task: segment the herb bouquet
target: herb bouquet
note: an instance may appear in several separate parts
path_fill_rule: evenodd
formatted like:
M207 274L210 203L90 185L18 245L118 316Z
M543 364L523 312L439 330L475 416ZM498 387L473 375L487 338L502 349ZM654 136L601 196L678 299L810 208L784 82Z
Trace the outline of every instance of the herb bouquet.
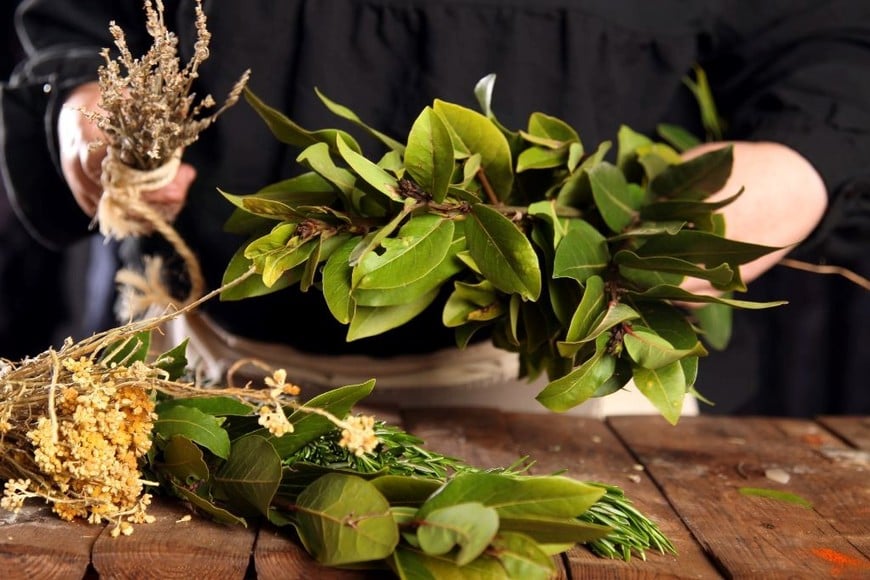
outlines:
M692 392L700 357L707 353L699 338L705 329L675 302L709 303L717 307L761 308L776 305L692 293L679 286L686 277L705 280L722 293L746 290L737 267L775 249L727 239L720 209L741 196L741 190L717 203L705 199L724 186L732 168L732 147L724 147L684 162L677 150L693 145L690 136L671 125L660 128L668 142L656 142L623 126L618 133L615 160L609 161L610 141L587 152L576 131L562 120L540 113L531 113L525 130L511 131L498 122L490 107L494 76L481 79L475 91L483 113L439 100L422 111L402 143L368 126L350 110L317 92L327 109L381 141L388 152L375 161L364 156L355 137L339 129L306 130L247 91L246 97L281 141L304 148L296 160L309 171L249 195L223 194L238 207L227 228L251 236L235 255L225 274L226 283L253 269L258 275L222 293L222 299L243 299L293 286L321 291L335 319L348 325L347 340L363 339L407 323L450 289L441 313L444 326L455 328L456 343L463 348L474 334L485 329L496 346L519 353L522 375L532 378L546 372L550 382L536 398L549 409L562 412L589 399L618 391L631 379L669 422L677 422L685 395Z
M581 542L603 555L628 558L650 548L673 552L672 544L615 487L581 482L562 475L526 475L524 465L485 471L422 448L419 439L368 416L351 414L351 408L373 390L374 381L337 388L300 403L298 386L286 383L286 372L280 368L264 378L265 388L201 388L186 380L185 344L148 361L150 333L173 314L111 330L18 363L0 361L0 475L6 482L0 507L17 512L28 498L43 498L62 519L85 518L94 523L110 522L113 536L133 534L133 525L154 521L147 511L153 494L172 495L219 522L244 525L254 517L294 529L305 550L325 565L388 567L402 578L423 571L435 577L473 574L496 578L548 578L556 574L551 556Z

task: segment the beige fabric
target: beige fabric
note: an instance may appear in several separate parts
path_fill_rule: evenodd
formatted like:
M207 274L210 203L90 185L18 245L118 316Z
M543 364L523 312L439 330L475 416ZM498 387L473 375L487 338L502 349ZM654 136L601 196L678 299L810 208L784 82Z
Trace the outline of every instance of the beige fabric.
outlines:
M167 350L189 337L188 355L190 362L205 378L217 382L224 382L227 369L239 359L257 359L272 368L286 368L289 379L303 387L306 397L334 387L376 379L375 391L366 400L367 406L395 406L400 408L453 406L498 408L503 410L529 412L550 412L534 399L547 382L544 377L531 383L517 378L519 367L516 355L496 348L487 342L472 345L465 349L451 348L421 355L404 355L388 359L379 359L358 355L325 356L302 353L288 346L255 341L236 336L220 328L202 314L196 312L171 320L162 337L163 344L154 344L156 349ZM659 414L631 383L622 391L606 397L591 400L567 412L568 414L597 417L625 414ZM261 377L264 373L248 366L249 375L237 375L236 384ZM687 396L683 411L684 415L697 415L697 401ZM153 341L162 338L156 332Z

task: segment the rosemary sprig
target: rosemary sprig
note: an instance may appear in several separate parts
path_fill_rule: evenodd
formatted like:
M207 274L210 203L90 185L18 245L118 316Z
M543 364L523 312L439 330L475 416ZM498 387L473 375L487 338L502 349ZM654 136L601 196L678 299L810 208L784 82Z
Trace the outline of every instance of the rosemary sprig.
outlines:
M604 538L587 543L587 547L598 556L610 558L620 558L629 562L632 552L646 561L646 550L655 549L664 554L676 554L676 550L671 542L654 523L636 509L625 495L623 490L615 486L596 482L593 484L607 489L605 495L578 518L587 522L609 526L614 530Z
M444 479L451 473L473 469L458 459L427 450L422 447L423 441L397 427L378 421L374 427L379 443L375 453L357 456L338 444L342 434L337 430L316 439L285 460L287 466L300 462L308 463L335 469L348 469L364 473L384 472L394 475L416 476L437 479Z

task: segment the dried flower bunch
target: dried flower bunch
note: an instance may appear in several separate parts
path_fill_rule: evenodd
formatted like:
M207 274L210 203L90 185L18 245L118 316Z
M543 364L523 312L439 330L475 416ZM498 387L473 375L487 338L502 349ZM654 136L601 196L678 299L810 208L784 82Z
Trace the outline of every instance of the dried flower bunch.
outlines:
M85 113L105 133L108 146L125 165L140 170L153 170L166 163L179 150L196 141L200 133L215 121L218 116L236 103L249 78L250 71L246 71L231 90L224 104L208 115L203 114L216 105L215 99L209 94L197 102L193 87L201 65L209 56L210 34L200 0L195 2L197 39L191 60L182 68L178 54L178 37L165 26L163 0L145 0L146 29L154 42L143 56L135 58L128 48L124 32L114 21L109 26L119 53L118 60L112 59L109 49L102 50L106 63L99 71L102 110Z
M144 486L160 484L148 481L142 471L149 468L148 455L156 439L165 443L157 402L177 413L178 407L167 407L168 402L180 400L229 400L251 417L259 417L255 429L262 427L275 438L295 431L284 410L301 408L295 400L301 389L286 382L286 369L275 370L264 381L265 389L227 387L203 389L200 385L179 380L186 369L183 345L146 363L150 333L174 314L122 326L74 344L69 338L59 350L50 349L36 357L16 363L0 359L0 477L5 483L0 508L17 512L28 498L43 498L62 519L84 518L93 523L114 522L113 535L132 533L132 524L153 521L146 511L151 499ZM338 417L325 409L310 407L299 412L324 417L343 438L340 445L355 456L372 452L377 445L373 417Z

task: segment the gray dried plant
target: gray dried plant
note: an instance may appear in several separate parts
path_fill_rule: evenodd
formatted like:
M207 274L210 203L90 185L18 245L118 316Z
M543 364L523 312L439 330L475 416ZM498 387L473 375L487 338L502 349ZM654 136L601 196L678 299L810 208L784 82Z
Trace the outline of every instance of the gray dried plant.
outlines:
M153 44L145 54L136 59L129 49L124 31L113 21L109 28L118 52L117 58L113 58L108 47L101 53L107 63L98 70L98 80L101 92L100 110L82 112L104 132L106 144L123 164L138 170L153 170L164 164L179 150L196 141L199 135L222 113L237 102L250 76L250 69L244 72L231 90L224 104L209 113L217 104L210 94L198 100L193 88L200 66L209 56L210 34L200 0L195 2L197 39L191 59L182 67L178 51L178 37L166 27L163 0L144 0L147 33L153 38Z

